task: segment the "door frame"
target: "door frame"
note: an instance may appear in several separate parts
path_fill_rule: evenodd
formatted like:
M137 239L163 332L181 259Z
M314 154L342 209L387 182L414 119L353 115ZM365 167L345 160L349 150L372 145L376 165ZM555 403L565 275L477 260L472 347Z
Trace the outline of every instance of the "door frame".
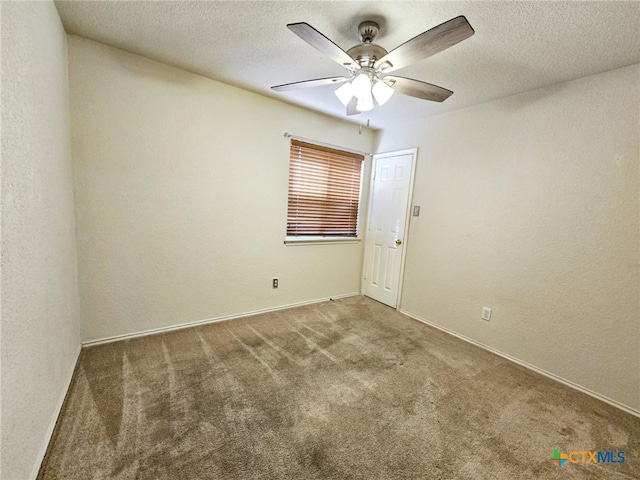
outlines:
M360 293L364 296L364 289L368 235L371 218L375 176L377 163L377 159L409 154L412 155L412 161L407 202L407 209L403 235L404 248L402 250L398 283L398 289L395 310L400 311L401 305L406 257L408 241L409 225L411 221L412 203L416 168L418 156L418 147L411 148L372 154L372 163L369 182L369 186L367 202L367 220L365 226L365 232L361 278L361 286Z

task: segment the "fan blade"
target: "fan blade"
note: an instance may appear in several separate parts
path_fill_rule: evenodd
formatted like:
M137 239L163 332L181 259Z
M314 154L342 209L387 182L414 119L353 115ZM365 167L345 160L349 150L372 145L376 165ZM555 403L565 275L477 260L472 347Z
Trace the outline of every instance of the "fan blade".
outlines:
M348 54L332 41L306 22L288 24L287 27L293 32L309 44L328 57L339 64L347 68L358 69L359 65Z
M475 32L464 16L458 16L431 29L415 37L396 48L375 62L374 69L380 69L386 73L402 68L412 63L425 59L450 47L473 35Z
M346 77L330 77L326 78L323 78L290 83L271 87L274 91L284 91L302 88L322 86L325 85L343 83L349 79Z
M453 92L447 89L424 82L403 77L391 76L384 76L385 81L389 80L393 81L392 88L402 94L414 97L437 102L441 102L447 99Z
M346 108L346 115L349 116L360 114L361 112L357 110L356 106L357 104L357 99L355 96L348 104Z

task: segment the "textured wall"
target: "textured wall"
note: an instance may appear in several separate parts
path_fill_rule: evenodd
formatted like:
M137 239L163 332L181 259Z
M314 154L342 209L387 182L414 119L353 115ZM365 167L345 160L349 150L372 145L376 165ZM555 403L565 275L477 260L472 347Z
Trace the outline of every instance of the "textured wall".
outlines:
M52 429L81 345L76 265L75 234L70 152L69 113L66 36L52 2L2 2L2 187L1 340L2 378L1 392L2 454L0 478L13 480L34 478Z
M79 37L69 36L72 139L78 233L79 271L84 340L92 340L356 292L360 290L362 244L285 246L289 140L282 135L287 132L350 148L371 151L375 135L366 129L359 135L357 126L321 116ZM271 277L280 277L280 289L271 289Z
M402 309L640 411L639 214L639 138L640 70L637 65L442 115L420 124L386 131L380 136L380 150L419 146L414 203L422 206L421 216L411 220L402 304ZM479 320L482 306L494 308L490 323Z

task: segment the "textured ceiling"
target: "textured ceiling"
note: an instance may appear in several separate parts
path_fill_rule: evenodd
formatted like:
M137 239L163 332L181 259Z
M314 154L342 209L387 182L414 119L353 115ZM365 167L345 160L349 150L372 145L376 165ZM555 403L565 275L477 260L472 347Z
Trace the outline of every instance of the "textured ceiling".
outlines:
M397 71L399 75L432 83L454 91L453 97L440 104L396 94L384 106L348 119L365 124L369 119L373 128L383 128L538 88L640 62L640 2L577 2L471 2L423 1L403 2L263 1L131 2L109 1L57 1L56 5L67 32L95 40L255 92L345 119L344 108L333 94L334 85L281 93L269 90L273 85L344 74L344 69L314 49L286 28L286 23L308 22L345 50L359 43L356 26L363 20L376 20L382 28L376 42L389 51L418 34L458 15L465 15L476 32L474 36L432 57Z

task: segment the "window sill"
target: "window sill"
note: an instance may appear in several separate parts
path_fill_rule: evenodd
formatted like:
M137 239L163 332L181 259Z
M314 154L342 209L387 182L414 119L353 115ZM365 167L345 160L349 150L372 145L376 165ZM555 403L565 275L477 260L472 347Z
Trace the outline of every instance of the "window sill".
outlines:
M338 244L353 244L361 242L361 238L348 238L326 237L286 237L284 241L285 245L297 245Z

